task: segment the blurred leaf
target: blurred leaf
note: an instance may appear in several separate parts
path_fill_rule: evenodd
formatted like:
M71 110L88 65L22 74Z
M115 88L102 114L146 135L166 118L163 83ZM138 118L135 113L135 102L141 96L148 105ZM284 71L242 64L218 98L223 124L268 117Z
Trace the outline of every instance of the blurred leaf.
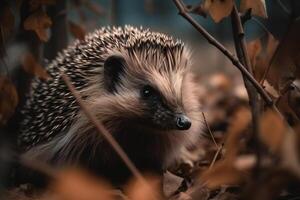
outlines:
M93 1L87 1L85 5L90 11L99 16L101 16L105 15L105 9L97 3L91 2Z
M251 115L249 109L245 108L246 107L241 107L235 111L235 113L230 121L230 124L227 133L228 134L225 143L226 154L225 155L229 160L233 160L237 155L239 150L240 144L241 135L245 132L242 131L245 131L249 124L251 119Z
M221 21L224 18L230 15L231 12L234 4L233 0L205 0L203 4L203 10L208 13L209 13L213 20L217 23Z
M86 32L83 27L71 21L69 21L69 28L72 35L76 38L80 40L84 40L86 33Z
M4 76L0 77L0 124L1 126L5 124L14 113L16 107L18 103L18 95L15 87L11 81L11 80L6 77L2 77Z
M23 68L26 72L44 80L50 79L51 78L45 69L39 64L31 53L28 53L24 55L22 61L22 66Z
M103 199L108 200L113 199L113 191L108 184L89 175L82 171L78 170L70 169L66 169L58 174L58 179L52 183L52 189L57 198L63 200L96 200Z
M245 12L249 9L251 9L253 15L259 16L265 18L267 18L267 14L265 0L242 0L240 6L240 11L244 13Z
M24 22L24 29L26 30L30 30L35 31L35 32L38 36L40 40L44 42L48 41L49 37L47 33L47 29L52 25L52 21L51 20L45 12L41 10L38 10L28 17L26 19Z
M263 115L260 121L260 139L269 147L271 151L275 153L279 151L281 147L283 140L285 136L284 136L286 132L286 128L283 121L279 116L278 114L273 111L269 110Z
M163 191L160 189L161 185L161 181L159 177L150 176L146 176L146 178L147 184L136 179L131 180L125 189L125 193L129 198L131 200L157 200L162 199L162 197L160 191Z
M233 185L238 184L245 178L245 174L235 168L233 164L230 160L226 159L225 160L217 162L214 166L214 167L210 169L203 173L200 177L201 182L203 182L207 187L211 189L215 189L220 187L224 185Z

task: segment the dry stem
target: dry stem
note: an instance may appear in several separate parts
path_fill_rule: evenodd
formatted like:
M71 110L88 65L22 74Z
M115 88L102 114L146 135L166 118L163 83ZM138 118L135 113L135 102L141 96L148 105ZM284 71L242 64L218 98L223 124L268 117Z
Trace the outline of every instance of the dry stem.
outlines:
M198 32L202 34L207 41L221 51L227 58L231 60L232 64L237 67L246 78L247 78L260 94L266 103L267 105L271 106L274 104L273 101L265 91L262 87L249 72L245 67L230 51L219 42L211 35L198 23L186 12L186 7L182 1L180 0L173 0L179 11L179 14L183 17L195 27L198 31Z
M129 158L122 148L112 136L109 132L104 126L92 113L88 107L83 101L78 93L70 81L69 77L65 74L62 71L62 78L72 94L75 98L83 112L87 117L94 125L100 134L100 132L111 145L112 147L124 162L129 169L138 180L142 183L149 187L151 187L150 186L142 175L133 163Z

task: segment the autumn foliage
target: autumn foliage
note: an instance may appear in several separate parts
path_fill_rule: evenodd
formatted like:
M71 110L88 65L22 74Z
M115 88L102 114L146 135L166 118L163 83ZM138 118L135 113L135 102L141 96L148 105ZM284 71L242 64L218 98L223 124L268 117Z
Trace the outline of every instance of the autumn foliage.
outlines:
M203 139L195 146L188 149L183 149L179 161L165 172L163 177L155 177L148 175L137 176L121 189L110 185L104 180L100 180L87 172L75 168L57 170L36 161L28 162L26 158L16 159L18 163L49 177L47 185L42 191L28 183L11 186L0 191L8 199L45 199L77 200L116 199L148 200L157 199L259 199L300 199L300 84L299 80L300 50L300 23L299 12L300 4L293 0L288 7L286 1L277 1L289 17L288 28L283 36L279 37L271 31L258 19L268 22L271 13L267 12L268 1L262 0L203 0L194 5L188 5L180 0L173 0L174 7L178 8L180 14L197 29L199 33L226 56L232 62L232 66L240 69L238 65L242 66L249 75L241 70L242 74L228 75L218 72L208 76L198 75L200 101L203 105L203 115L199 120L203 121L204 129ZM20 33L22 42L27 45L26 51L18 60L21 76L29 75L28 79L35 78L46 80L51 78L44 67L43 55L38 49L45 46L46 42L59 33L54 31L55 19L46 9L68 2L55 0L22 0L13 7L7 0L0 4L0 53L1 67L6 68L5 60L8 43L16 36L12 32ZM12 122L23 97L19 87L10 74L12 70L1 70L0 83L0 127L5 131ZM93 1L85 0L73 0L69 2L82 21L76 22L65 17L63 22L72 37L83 41L87 31L85 24L88 20L82 9L84 7L98 17L107 17L107 10ZM197 20L192 21L195 15L211 19L217 24L226 19L231 21L233 32L233 44L235 52L231 52L205 30ZM246 42L244 27L245 23L254 19L263 26L264 34ZM145 5L151 5L156 1L145 0ZM263 95L271 100L267 103ZM262 88L261 92L253 82ZM174 22L180 20L178 15ZM62 49L54 49L56 53ZM0 139L7 136L3 134Z

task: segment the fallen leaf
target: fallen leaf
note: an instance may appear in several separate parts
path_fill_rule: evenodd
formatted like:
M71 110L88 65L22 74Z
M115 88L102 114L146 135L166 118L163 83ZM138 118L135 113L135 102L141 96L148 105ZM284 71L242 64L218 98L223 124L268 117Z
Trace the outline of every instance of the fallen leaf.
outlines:
M263 143L264 143L269 147L271 151L275 153L279 151L286 133L286 128L283 121L279 115L273 111L269 110L268 111L264 113L260 121L260 132L259 130L260 135L259 136Z
M6 123L14 113L16 107L18 103L18 96L17 91L11 80L6 77L0 77L0 124L1 126L6 124Z
M27 30L31 30L35 32L41 41L45 42L48 41L49 37L47 31L48 28L52 25L52 21L51 20L45 12L41 10L39 10L35 12L28 17L26 19L24 22L24 29Z
M242 0L240 6L240 11L244 13L245 12L249 9L251 9L253 15L259 16L265 18L267 18L267 14L265 0Z
M231 161L227 160L223 160L218 162L212 168L203 173L200 177L200 181L206 185L204 186L206 186L211 189L215 189L220 187L224 185L235 185L240 183L246 178L246 174L236 169Z
M146 182L146 183L136 179L131 180L127 185L125 189L125 194L132 200L157 200L162 199L161 193L159 192L163 191L160 189L161 185L161 181L160 178L152 176L145 176Z
M24 55L22 61L22 66L24 70L28 73L38 77L44 80L46 80L50 79L50 77L46 70L39 64L31 53L28 53Z
M80 40L84 40L86 33L86 32L83 27L71 21L69 21L69 28L72 35L76 38Z
M114 194L109 185L103 181L99 180L88 174L82 171L74 169L65 169L59 173L56 180L52 183L51 188L54 192L57 198L57 199L70 200L94 200L103 199L108 200L113 199Z
M217 23L221 21L224 18L230 15L231 12L233 8L234 3L233 0L205 0L203 4L203 10L209 13L213 20Z
M241 108L237 110L230 121L230 124L227 133L227 137L225 141L225 145L226 153L225 155L227 159L232 160L237 156L239 150L241 135L243 134L251 120L251 115L250 110L244 107L241 107Z

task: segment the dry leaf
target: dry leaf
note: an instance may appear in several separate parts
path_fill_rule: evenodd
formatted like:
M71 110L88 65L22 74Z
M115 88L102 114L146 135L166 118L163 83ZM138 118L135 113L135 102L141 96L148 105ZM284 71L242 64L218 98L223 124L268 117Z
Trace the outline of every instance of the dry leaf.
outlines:
M262 50L262 46L260 38L255 40L254 40L247 43L247 49L249 57L253 70L255 71L256 67L256 61L259 59L258 56L261 52Z
M51 78L45 69L39 64L31 53L28 53L24 55L22 61L22 66L24 70L28 73L38 77L44 80L47 80Z
M64 170L58 174L58 179L53 183L51 187L55 194L57 199L70 200L94 200L103 199L107 200L112 199L114 194L109 185L104 182L93 177L81 171L72 169Z
M299 63L300 57L300 36L299 38L300 30L300 20L297 20L293 23L292 23L286 36L283 38L276 51L270 67L270 71L266 77L269 82L274 86L274 88L280 91L283 88L292 80L296 77L300 77Z
M244 173L238 170L233 166L233 162L232 162L228 160L224 160L216 163L213 168L210 169L203 173L200 177L200 181L204 183L208 188L213 189L219 188L220 186L225 185L233 185L238 184L246 178L244 177L246 177Z
M18 103L18 96L17 91L15 87L11 81L6 77L0 77L0 124L1 126L5 124L13 114Z
M35 32L38 36L40 40L44 42L48 41L49 37L47 33L47 29L52 25L52 21L51 20L45 12L41 10L38 10L28 17L26 19L24 22L24 29L26 30L30 30L35 31Z
M203 10L209 13L213 20L217 23L221 21L224 18L230 15L231 12L233 8L234 3L233 0L205 0L203 4Z
M263 115L260 121L260 138L270 149L274 153L279 151L281 147L286 132L286 128L283 121L279 115L273 111L269 110Z
M259 16L265 18L267 18L267 14L265 0L242 0L240 6L240 10L241 12L245 12L249 9L251 9L253 15Z
M84 40L86 33L86 32L83 27L71 21L69 21L69 28L72 35L76 38L80 40Z
M225 155L227 159L232 160L236 157L239 150L239 146L240 137L243 133L243 132L247 127L251 119L251 115L250 110L244 107L242 107L236 111L231 120L227 133L228 134L227 138L225 142L226 155Z
M146 176L146 183L140 181L135 179L129 182L125 189L125 194L132 200L157 200L162 199L162 197L160 191L162 191L162 189L160 189L161 185L161 181L160 178L151 176Z

